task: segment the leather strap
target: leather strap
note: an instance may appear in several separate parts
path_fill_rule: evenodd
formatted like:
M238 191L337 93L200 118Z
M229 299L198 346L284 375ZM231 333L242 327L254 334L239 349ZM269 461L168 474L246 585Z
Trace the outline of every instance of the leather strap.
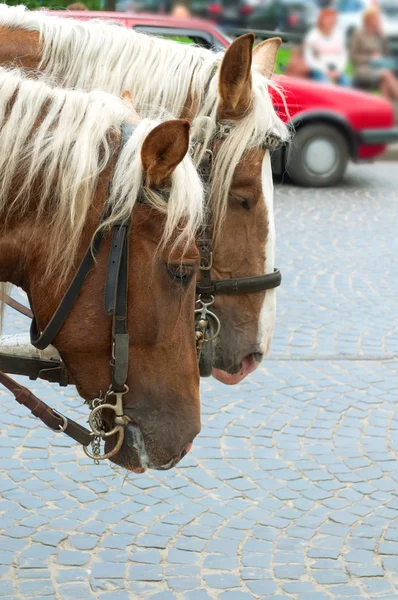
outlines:
M203 298L209 298L212 294L211 290L212 282L211 276L212 260L211 244L212 244L210 227L207 223L203 228L200 236L197 240L197 244L200 255L200 281L197 285L197 293L201 294ZM199 286L200 292L198 289Z
M12 308L21 314L29 318L33 319L33 314L31 310L27 307L20 303L16 300L7 295L5 295L5 303Z
M251 293L273 289L280 286L282 279L281 272L275 268L273 273L258 276L238 278L223 280L212 280L206 285L203 280L203 271L201 280L197 283L196 292L204 297L217 294L236 294Z
M35 396L30 390L14 380L0 370L0 383L6 387L15 397L20 404L27 407L35 417L39 418L46 426L57 432L61 431L82 445L87 446L92 442L92 436L90 431L76 422L65 417L50 407L44 402Z
M62 327L76 300L88 274L91 270L95 262L95 258L101 246L105 233L101 227L94 237L92 244L88 249L71 283L54 314L42 333L41 333L34 315L32 320L30 330L31 344L42 350L48 347L52 343ZM101 223L108 217L108 209L106 209L101 219Z
M124 392L128 374L129 352L129 335L127 329L127 304L128 282L129 250L129 223L119 223L114 228L112 240L112 249L108 271L105 295L105 309L108 314L113 314L112 330L113 346L113 356L111 364L112 370L112 388L117 392Z
M119 274L123 251L124 251L124 243L128 227L127 223L116 223L113 228L110 253L109 258L105 289L105 312L109 315L114 313L117 293L117 287Z

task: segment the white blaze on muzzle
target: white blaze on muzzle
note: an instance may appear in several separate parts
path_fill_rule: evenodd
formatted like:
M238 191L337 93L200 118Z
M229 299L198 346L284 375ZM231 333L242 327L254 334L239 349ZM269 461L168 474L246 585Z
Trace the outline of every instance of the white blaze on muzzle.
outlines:
M268 222L268 233L265 245L265 258L264 273L268 274L273 272L275 265L275 230L273 200L274 190L270 154L267 150L264 157L262 167L262 186L264 202L267 210ZM276 312L276 296L275 289L270 289L265 292L264 302L261 310L258 328L258 341L264 354L267 354L271 345L274 329Z

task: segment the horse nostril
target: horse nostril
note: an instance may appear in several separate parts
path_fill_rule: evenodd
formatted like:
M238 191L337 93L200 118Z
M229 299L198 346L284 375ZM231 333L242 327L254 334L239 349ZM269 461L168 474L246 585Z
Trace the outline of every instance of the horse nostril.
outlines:
M263 353L261 352L253 352L252 355L257 363L261 363L263 358Z

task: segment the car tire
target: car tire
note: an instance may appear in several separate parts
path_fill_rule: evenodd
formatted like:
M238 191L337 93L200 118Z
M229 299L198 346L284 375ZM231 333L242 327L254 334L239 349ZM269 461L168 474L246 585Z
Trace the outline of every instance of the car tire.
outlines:
M345 172L350 156L347 140L337 128L327 124L315 123L301 127L294 136L287 150L286 163L286 172L290 179L296 184L309 187L329 187L340 181Z

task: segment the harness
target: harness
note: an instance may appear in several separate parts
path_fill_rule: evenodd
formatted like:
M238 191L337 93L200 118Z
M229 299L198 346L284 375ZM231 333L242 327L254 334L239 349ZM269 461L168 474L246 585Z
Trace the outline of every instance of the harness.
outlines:
M208 308L214 304L216 294L228 295L253 293L277 288L281 284L282 278L280 271L276 269L271 273L258 276L212 280L211 271L213 263L213 250L211 220L211 203L208 195L206 201L206 219L197 242L200 255L200 280L196 286L197 298L196 303L198 307L195 311L195 332L200 362L200 371L202 376L210 376L212 368L211 344L219 335L221 331L221 322L215 313ZM213 147L205 149L198 169L206 185L207 191L209 188L213 159ZM233 126L228 123L218 122L213 140L225 140L230 133ZM274 151L281 145L281 139L276 135L270 132L266 137L262 146L265 150ZM194 147L202 144L202 140L194 140Z

